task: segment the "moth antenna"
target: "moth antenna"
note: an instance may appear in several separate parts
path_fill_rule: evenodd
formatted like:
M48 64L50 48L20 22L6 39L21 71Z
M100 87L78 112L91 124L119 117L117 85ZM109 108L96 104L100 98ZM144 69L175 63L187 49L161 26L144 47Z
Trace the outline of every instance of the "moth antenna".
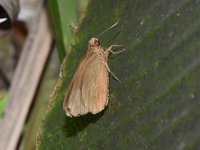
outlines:
M103 34L111 29L116 26L119 22L114 23L112 26L111 26L99 34L97 37L98 38Z

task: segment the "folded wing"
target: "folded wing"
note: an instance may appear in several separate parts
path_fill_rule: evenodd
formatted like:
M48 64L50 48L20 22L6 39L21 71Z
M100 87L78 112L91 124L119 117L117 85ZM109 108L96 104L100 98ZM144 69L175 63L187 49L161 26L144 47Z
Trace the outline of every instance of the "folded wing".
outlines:
M107 104L108 98L108 73L107 69L105 65L106 62L102 59L101 60L99 55L95 54L91 55L89 55L84 58L79 65L75 74L74 75L68 88L68 91L63 103L64 108L68 116L76 116L83 115L90 112L91 113L95 114L103 110Z

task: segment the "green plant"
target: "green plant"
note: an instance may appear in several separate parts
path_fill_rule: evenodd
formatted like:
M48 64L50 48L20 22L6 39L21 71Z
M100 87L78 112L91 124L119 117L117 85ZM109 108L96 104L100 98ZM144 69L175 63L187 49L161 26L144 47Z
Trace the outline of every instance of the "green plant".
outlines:
M77 32L74 37L70 52L66 57L63 65L64 75L58 82L57 87L51 101L48 113L40 131L40 135L38 139L38 147L40 150L51 149L135 149L139 150L148 149L199 149L200 131L200 108L199 110L200 103L199 99L200 95L200 82L198 82L200 74L200 42L199 44L200 31L199 16L200 4L198 0L161 1L157 0L150 1L144 0L96 0L89 3L85 17L82 21ZM74 72L82 57L86 54L88 40L110 26L117 21L120 22L118 26L107 33L100 38L101 44L104 48L112 44L123 44L126 48L126 52L116 57L114 56L110 58L109 63L110 68L119 78L123 82L120 84L110 77L109 92L109 104L106 110L96 115L89 114L78 118L68 118L65 113L62 107L62 103L70 80Z

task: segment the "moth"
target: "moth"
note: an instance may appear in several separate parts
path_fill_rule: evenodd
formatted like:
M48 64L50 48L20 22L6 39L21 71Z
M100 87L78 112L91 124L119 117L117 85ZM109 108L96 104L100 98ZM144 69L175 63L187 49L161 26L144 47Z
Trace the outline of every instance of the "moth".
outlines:
M64 99L63 106L67 116L71 117L75 117L87 114L88 113L96 114L102 111L107 106L108 102L108 96L109 72L118 82L119 80L111 71L107 63L108 61L108 57L110 53L117 54L115 53L120 53L126 49L124 49L116 52L112 50L115 47L120 47L124 45L112 45L106 49L105 50L101 47L99 39L94 37L89 40L87 53L86 54L82 59L75 72L69 85L67 93ZM109 28L102 32L98 37L102 34L110 29L119 23L117 22Z

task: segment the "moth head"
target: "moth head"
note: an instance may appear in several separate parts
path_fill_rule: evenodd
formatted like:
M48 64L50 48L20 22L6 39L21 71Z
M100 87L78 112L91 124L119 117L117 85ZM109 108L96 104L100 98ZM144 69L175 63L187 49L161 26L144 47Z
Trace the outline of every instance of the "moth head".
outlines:
M89 46L92 47L99 47L100 45L99 39L95 38L91 38L89 42Z

